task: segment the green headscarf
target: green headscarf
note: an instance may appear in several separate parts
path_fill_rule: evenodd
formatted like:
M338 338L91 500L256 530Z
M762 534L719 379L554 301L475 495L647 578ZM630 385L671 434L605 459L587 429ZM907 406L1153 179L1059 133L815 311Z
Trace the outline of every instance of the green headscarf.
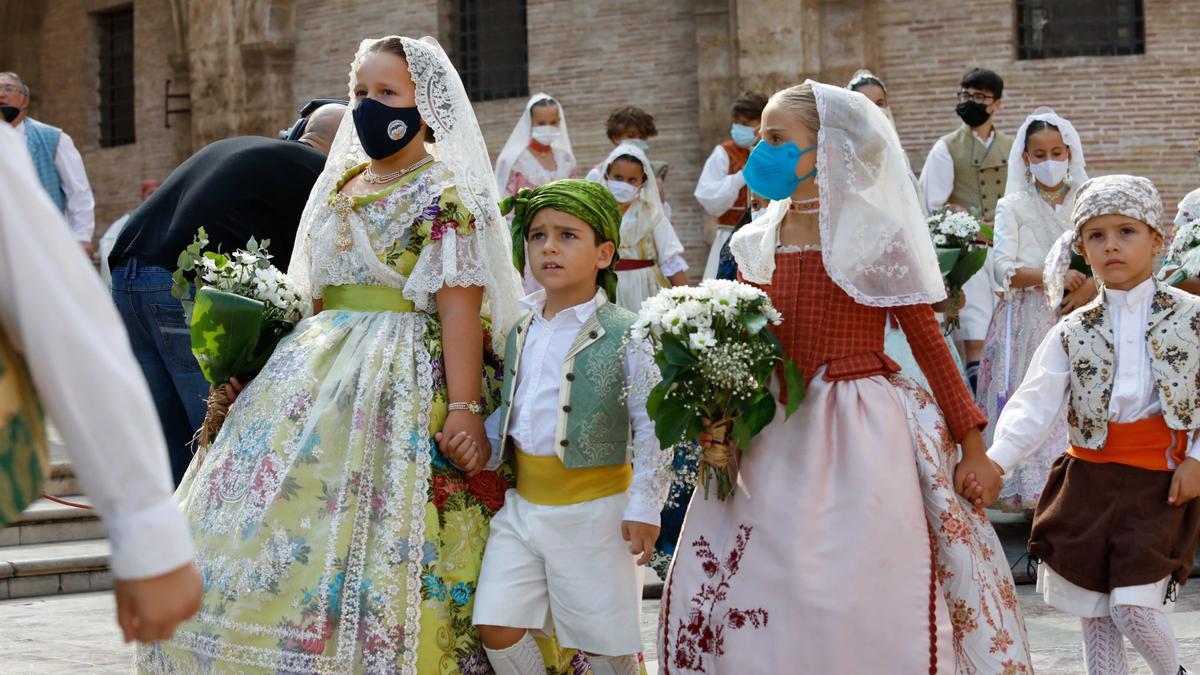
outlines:
M612 241L619 250L621 215L617 201L605 186L591 181L578 179L563 179L548 183L536 188L519 190L517 194L501 200L500 207L502 214L513 214L511 226L513 251L513 262L519 272L523 273L525 265L526 234L534 215L543 208L550 208L575 216L593 227L604 241ZM610 301L616 301L617 276L615 270L619 256L615 251L609 268L598 272L598 283L605 291Z

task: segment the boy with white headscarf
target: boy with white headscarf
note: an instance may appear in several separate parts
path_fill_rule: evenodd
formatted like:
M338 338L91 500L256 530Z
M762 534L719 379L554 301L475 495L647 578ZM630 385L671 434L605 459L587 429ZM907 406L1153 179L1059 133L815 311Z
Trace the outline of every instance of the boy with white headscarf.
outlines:
M955 471L968 479L964 494L988 493L1051 434L1059 411L1068 408L1070 448L1055 461L1035 514L1028 550L1042 562L1038 569L1038 588L1049 605L1081 617L1088 673L1128 673L1123 638L1128 638L1156 675L1181 673L1173 631L1166 615L1174 607L1176 585L1186 581L1193 566L1200 525L1200 456L1200 385L1195 378L1200 362L1195 326L1200 322L1200 299L1158 282L1152 275L1154 259L1163 244L1162 205L1154 185L1146 178L1116 174L1094 179L1083 185L1072 210L1076 245L1104 286L1100 296L1056 325L1038 348L1026 377L1000 417L988 461L966 458Z

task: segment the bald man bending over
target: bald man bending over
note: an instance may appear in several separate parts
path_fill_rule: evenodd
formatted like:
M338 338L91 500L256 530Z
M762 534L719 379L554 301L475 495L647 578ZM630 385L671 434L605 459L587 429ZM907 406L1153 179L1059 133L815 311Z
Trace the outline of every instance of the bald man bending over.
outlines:
M191 352L189 332L180 302L171 295L172 275L179 254L192 242L200 226L206 229L211 248L228 252L243 248L251 237L269 240L274 263L286 272L302 210L321 171L346 107L331 103L312 112L304 135L295 142L252 136L236 137L217 141L201 149L172 172L157 191L131 214L108 259L112 274L112 295L127 329L135 355L148 382L167 441L174 480L178 485L191 459L190 440L203 421L209 388Z

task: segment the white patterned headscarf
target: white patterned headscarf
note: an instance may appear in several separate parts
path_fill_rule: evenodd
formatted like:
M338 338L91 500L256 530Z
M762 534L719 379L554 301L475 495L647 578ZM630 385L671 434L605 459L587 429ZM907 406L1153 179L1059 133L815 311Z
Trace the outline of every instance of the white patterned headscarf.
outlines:
M1177 214L1174 221L1174 230L1177 231L1190 223L1200 220L1200 188L1189 193L1179 202Z
M1122 215L1144 223L1165 237L1167 233L1163 220L1163 206L1157 190L1152 181L1143 177L1119 174L1093 178L1082 186L1076 200L1072 213L1074 228L1077 235L1084 224L1093 218L1105 215Z
M882 111L861 94L810 80L820 121L817 151L817 177L820 204L819 221L823 263L830 278L858 303L880 307L937 303L947 296L929 231L896 131ZM760 217L736 232L730 245L744 279L768 285L774 272L779 226L787 212L788 199L772 203Z
M501 354L510 328L514 325L518 300L522 294L520 278L511 263L511 234L499 211L495 179L484 139L462 81L446 54L435 39L429 36L418 39L396 36L363 40L350 67L349 96L353 102L357 71L376 42L397 37L403 44L410 74L416 89L416 106L422 119L434 133L434 142L427 145L434 158L450 170L460 199L475 218L486 275L482 313L491 318L493 348ZM328 214L327 198L344 174L351 168L368 161L354 128L353 115L347 114L343 119L333 143L324 169L313 188L299 225L289 275L305 297L313 297L318 289L312 289L309 249L304 244L312 227Z

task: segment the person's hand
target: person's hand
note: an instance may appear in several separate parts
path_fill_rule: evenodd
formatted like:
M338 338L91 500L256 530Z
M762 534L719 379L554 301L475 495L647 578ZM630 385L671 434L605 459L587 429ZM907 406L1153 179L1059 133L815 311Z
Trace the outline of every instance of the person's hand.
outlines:
M126 643L136 640L145 643L170 639L178 625L195 614L200 608L203 589L200 575L194 563L190 563L157 577L137 580L115 580L113 585L117 608L117 619Z
M655 545L659 535L660 527L651 525L637 521L625 520L622 524L622 535L625 541L629 542L629 550L632 555L639 555L637 562L638 566L646 565L650 560L655 549Z
M91 259L94 252L94 248L91 242L85 241L81 241L80 244L83 252L87 258Z
M955 468L954 483L955 490L977 508L981 509L991 505L996 499L1003 484L1003 471L997 464L988 458L983 446L982 434L976 429L971 429L962 440L963 457Z
M1065 316L1079 308L1087 304L1096 297L1098 290L1095 283L1083 283L1078 288L1073 291L1069 292L1060 304L1058 310L1059 316Z
M466 410L452 410L449 414L441 432L434 436L441 450L457 467L472 476L483 468L490 456L491 450L484 426L483 418ZM458 452L458 460L449 453ZM452 443L455 449L451 448Z
M1066 274L1064 281L1064 289L1069 292L1075 291L1083 285L1088 279L1086 275L1077 270L1071 269Z
M228 400L230 407L244 388L244 384L240 382L237 378L231 377L229 382L221 385L225 395ZM215 388L210 384L210 396L215 392Z
M454 465L466 473L468 477L474 476L485 467L491 454L490 442L485 438L483 447L479 445L466 431L461 431L452 437L446 436L445 432L438 432L435 437L441 451Z
M1189 457L1179 464L1174 471L1168 498L1168 505L1179 506L1185 504L1200 495L1200 461Z

